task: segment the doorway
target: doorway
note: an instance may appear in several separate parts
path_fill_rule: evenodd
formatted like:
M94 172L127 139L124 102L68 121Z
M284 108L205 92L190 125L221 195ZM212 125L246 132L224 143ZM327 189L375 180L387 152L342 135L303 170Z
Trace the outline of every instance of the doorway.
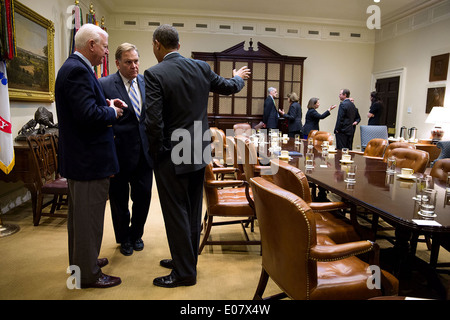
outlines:
M394 136L395 134L397 116L397 112L399 96L399 92L400 76L385 78L376 80L375 90L378 92L379 96L383 103L383 111L380 120L380 125L386 125L388 129L388 134Z

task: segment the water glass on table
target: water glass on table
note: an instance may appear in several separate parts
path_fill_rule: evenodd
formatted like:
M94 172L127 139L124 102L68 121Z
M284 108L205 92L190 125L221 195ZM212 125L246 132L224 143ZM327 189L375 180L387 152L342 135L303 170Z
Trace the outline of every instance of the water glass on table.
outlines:
M387 168L386 172L389 174L394 174L396 171L396 158L394 157L389 157L387 160Z
M436 216L435 212L436 202L437 191L433 189L424 189L422 193L420 203L420 208L419 213L422 217L430 219L430 218L434 218Z
M346 167L346 179L345 177L344 181L350 184L354 184L356 181L356 171L357 167L355 164L351 164L347 166Z
M314 153L306 153L305 158L305 166L307 169L311 169L314 168Z

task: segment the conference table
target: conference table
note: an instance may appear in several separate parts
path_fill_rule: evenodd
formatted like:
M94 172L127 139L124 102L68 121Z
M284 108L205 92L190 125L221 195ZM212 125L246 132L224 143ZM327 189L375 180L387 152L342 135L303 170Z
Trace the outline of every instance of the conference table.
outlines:
M415 252L419 235L427 235L431 236L433 243L430 268L435 269L441 238L450 236L450 195L446 191L445 183L433 178L434 187L437 191L435 218L428 220L419 215L419 203L412 198L416 195L415 178L403 179L399 177L400 172L398 168L396 173L390 175L386 171L388 165L379 158L367 157L361 154L350 152L351 160L357 167L355 184L345 183L345 174L348 164L341 162L342 154L339 149L334 152L322 153L321 147L314 147L314 168L308 170L305 165L307 149L307 141L301 140L297 145L292 138L286 143L280 143L281 149L290 151L290 158L285 160L305 173L309 181L335 194L351 205L352 209L350 215L355 227L363 232L363 237L375 239L378 216L395 228L395 240L394 245L396 261L393 272L397 276L410 264ZM357 221L357 206L365 209L373 214L375 219L370 232L360 226ZM277 158L277 154L266 151L269 158ZM420 176L420 173L414 173L414 177Z

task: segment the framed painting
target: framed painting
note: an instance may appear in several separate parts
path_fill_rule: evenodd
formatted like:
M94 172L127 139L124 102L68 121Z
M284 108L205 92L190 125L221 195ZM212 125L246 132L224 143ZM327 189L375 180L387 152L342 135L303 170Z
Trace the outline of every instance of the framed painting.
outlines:
M54 63L54 35L55 33L53 21L48 20L19 2L15 1L15 24L16 46L16 55L12 60L7 63L8 83L10 100L17 101L27 101L50 102L54 101L55 68Z
M449 58L450 54L448 53L446 54L439 55L431 57L431 62L429 80L430 82L439 81L445 81L447 80L447 76L449 63Z
M432 108L436 106L443 106L444 104L445 93L446 87L438 87L436 88L429 88L427 94L426 113L430 113Z

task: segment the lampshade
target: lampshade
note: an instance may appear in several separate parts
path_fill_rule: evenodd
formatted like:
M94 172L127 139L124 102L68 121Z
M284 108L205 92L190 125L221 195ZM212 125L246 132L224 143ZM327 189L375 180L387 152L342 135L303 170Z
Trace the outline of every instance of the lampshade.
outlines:
M439 124L450 123L450 108L446 107L434 106L436 107L433 107L425 122L426 123Z

